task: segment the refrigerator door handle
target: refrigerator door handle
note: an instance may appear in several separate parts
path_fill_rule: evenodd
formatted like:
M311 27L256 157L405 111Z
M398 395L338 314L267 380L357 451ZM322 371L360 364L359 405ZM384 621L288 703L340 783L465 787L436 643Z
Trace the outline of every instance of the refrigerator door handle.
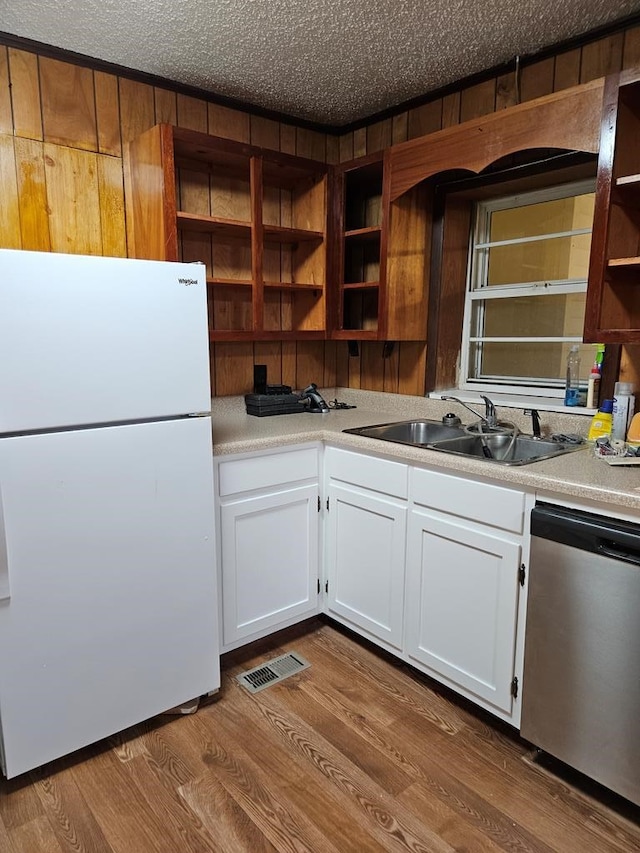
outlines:
M0 486L0 601L6 600L10 599L9 565L4 516L2 497L2 491Z

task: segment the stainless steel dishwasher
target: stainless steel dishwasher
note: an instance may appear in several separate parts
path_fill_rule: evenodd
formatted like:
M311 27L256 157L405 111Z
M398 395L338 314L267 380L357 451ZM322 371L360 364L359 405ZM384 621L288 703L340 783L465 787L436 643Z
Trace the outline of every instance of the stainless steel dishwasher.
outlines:
M532 512L531 525L532 537L525 645L521 734L527 740L640 806L640 525L624 522L539 502Z

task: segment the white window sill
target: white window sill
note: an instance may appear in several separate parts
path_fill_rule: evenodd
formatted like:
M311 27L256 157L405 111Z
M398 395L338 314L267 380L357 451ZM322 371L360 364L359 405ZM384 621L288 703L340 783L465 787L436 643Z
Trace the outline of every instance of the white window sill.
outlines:
M583 415L591 417L596 413L597 409L584 407L569 407L564 405L561 398L505 394L490 392L486 394L497 407L519 409L535 409L540 412L554 412L575 415ZM441 399L446 396L453 396L477 409L481 414L484 410L484 403L480 397L480 392L470 391L453 388L447 390L433 391L428 394L429 399Z

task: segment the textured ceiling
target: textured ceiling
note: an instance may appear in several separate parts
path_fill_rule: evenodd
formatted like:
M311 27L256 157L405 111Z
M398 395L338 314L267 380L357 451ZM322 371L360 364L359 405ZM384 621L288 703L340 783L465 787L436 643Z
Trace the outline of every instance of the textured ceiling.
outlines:
M144 0L0 0L0 30L183 83L252 105L325 124L339 125L360 119L480 71L574 37L640 11L639 0Z

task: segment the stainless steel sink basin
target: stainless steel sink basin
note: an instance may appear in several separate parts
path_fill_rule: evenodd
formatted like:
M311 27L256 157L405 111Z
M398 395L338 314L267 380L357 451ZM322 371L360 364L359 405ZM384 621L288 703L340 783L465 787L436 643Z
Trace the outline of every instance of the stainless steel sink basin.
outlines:
M523 465L560 455L580 449L581 445L568 445L527 435L519 434L514 438L508 434L473 435L466 434L448 440L438 441L430 445L430 449L470 457L478 458L505 465Z
M437 420L421 419L414 419L389 423L345 429L344 432L387 441L415 446L505 465L523 465L557 456L580 449L581 445L564 444L519 433L513 440L510 433L492 432L480 435L476 432L470 432L463 426L448 426Z
M425 446L442 440L465 436L466 434L463 428L459 427L443 425L441 421L424 419L417 419L342 430L346 433L356 434L372 438L417 446Z

